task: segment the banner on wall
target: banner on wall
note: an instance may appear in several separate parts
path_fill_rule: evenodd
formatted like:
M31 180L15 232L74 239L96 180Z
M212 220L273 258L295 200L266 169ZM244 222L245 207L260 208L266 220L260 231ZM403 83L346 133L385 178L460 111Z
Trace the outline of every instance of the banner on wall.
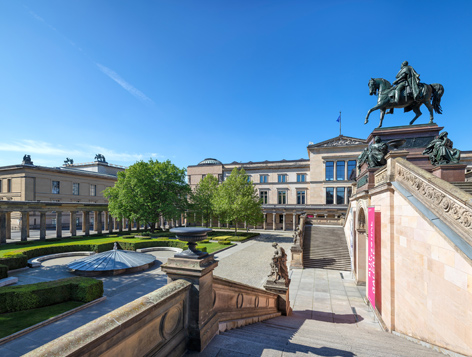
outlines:
M368 298L373 308L375 308L375 288L376 290L375 281L375 220L375 207L368 207L368 288Z
M355 220L354 213L352 208L351 206L349 215L350 219L350 237L349 250L351 262L351 270L353 273L354 269L354 254L353 250L354 234L354 218Z

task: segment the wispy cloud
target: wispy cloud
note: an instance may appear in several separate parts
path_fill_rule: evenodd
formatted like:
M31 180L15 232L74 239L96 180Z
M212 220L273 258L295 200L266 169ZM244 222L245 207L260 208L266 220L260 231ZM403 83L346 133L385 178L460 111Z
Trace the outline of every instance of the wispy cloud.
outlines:
M80 155L83 153L77 150L73 150L49 143L40 141L32 140L28 140L24 140L16 141L8 143L9 142L4 142L0 143L0 151L11 152L21 152L27 154L33 153L36 154L56 156L73 155Z
M101 64L97 63L96 62L97 67L106 75L117 83L127 91L141 101L153 104L154 102L148 97L143 93L126 81L122 78L114 71Z
M95 63L95 64L100 70L100 71L106 75L118 84L132 95L141 101L150 104L154 104L154 101L152 100L139 90L125 80L118 74L114 71L107 67L99 63L97 63L92 60L87 56L88 59ZM65 36L53 26L49 24L46 20L34 12L26 6L23 7L30 13L30 15L38 21L42 23L57 33L78 50L83 53L83 50L76 43Z
M113 150L98 146L88 146L88 148L91 152L100 153L104 155L108 161L132 162L142 160L147 160L150 158L156 158L154 159L164 158L164 156L156 153L147 153L141 154L121 152L117 152Z

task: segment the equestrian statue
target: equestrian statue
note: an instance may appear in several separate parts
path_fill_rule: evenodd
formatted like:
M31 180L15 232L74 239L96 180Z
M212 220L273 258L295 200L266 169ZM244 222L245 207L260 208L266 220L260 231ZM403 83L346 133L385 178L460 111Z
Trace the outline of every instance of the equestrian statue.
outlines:
M396 76L396 80L392 84L388 81L382 78L371 78L368 84L369 85L370 95L378 95L378 100L377 105L370 109L367 114L364 124L367 124L369 116L373 111L380 109L380 123L378 127L381 128L385 114L393 114L395 108L404 108L404 112L408 112L412 110L416 115L410 122L410 126L415 122L418 117L422 115L419 107L423 104L427 107L430 113L430 123L433 123L434 118L433 114L433 110L438 114L442 114L442 109L440 103L444 90L443 86L437 83L428 85L420 82L420 75L409 65L407 61L403 61L400 70Z

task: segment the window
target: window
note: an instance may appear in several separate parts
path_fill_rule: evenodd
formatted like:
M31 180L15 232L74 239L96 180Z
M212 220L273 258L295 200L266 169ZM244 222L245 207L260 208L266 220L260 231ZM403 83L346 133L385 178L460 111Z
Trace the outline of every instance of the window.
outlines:
M60 192L60 182L58 181L52 181L52 193L55 194L59 194Z
M223 175L222 174L218 174L218 182L220 182L220 184L223 180Z
M326 161L326 166L325 179L326 181L330 181L334 180L334 162L330 161L329 161L327 163Z
M279 174L278 177L278 182L281 183L285 183L286 181L286 175L284 174Z
M250 176L252 175L247 175L247 181L250 182L251 182L252 177Z
M336 180L345 180L345 161L337 161L336 164Z
M348 162L348 179L351 180L355 180L356 178L356 160L351 160L349 161Z
M347 189L347 203L346 201L347 205L350 201L350 198L352 194L352 189L353 188L349 187Z
M260 183L267 183L268 181L268 175L260 175Z
M302 205L304 205L306 202L306 191L302 190L298 191L297 192L297 204Z
M203 174L202 177L202 181L206 176L206 174Z
M284 223L284 216L285 215L281 214L279 216L279 223L282 224Z
M330 187L326 188L326 204L334 204L334 188Z
M336 204L344 204L345 190L345 188L343 187L339 187L337 188L336 189Z
M191 182L191 175L188 175L188 183L190 186Z
M11 179L8 179L7 182L7 192L11 192L12 190Z
M297 174L297 182L305 182L306 180L306 175L304 174Z
M72 194L75 195L79 195L79 183L73 183L72 190Z
M2 180L0 180L0 192L2 192Z
M278 191L278 204L286 204L287 200L287 193L288 192L280 190L282 191Z
M260 191L260 196L262 203L263 204L267 204L268 202L268 192L266 191Z
M90 195L92 196L96 196L96 185L90 185Z

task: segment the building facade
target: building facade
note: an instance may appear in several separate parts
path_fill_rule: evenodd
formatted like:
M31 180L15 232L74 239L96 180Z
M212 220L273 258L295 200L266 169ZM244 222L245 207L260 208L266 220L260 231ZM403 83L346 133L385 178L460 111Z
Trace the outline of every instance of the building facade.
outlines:
M263 204L264 222L256 228L275 230L293 230L299 222L300 215L306 213L308 218L313 222L331 224L340 224L345 214L349 200L352 185L355 181L357 158L367 145L366 140L339 135L341 136L315 144L311 144L307 147L308 159L253 162L235 162L224 164L215 159L205 159L197 165L188 166L187 171L189 184L194 190L202 178L211 174L218 178L219 182L224 181L234 168L244 168L249 178L255 185ZM199 217L193 216L190 212L189 220L194 223L199 224ZM216 216L212 221L213 226L221 225Z
M66 164L60 167L46 167L25 163L0 167L0 200L13 201L33 201L66 203L70 202L85 203L108 204L108 200L103 195L104 188L113 186L117 179L117 173L126 168L97 161L92 163L80 164ZM38 228L40 223L40 217L38 212L28 213L28 220L32 229ZM22 217L19 213L11 213L11 224L13 229L19 229ZM56 215L52 213L47 215L46 220L47 227L54 227L56 223ZM70 224L69 219L65 216L62 222L66 227ZM81 217L77 216L76 226L82 225ZM94 217L90 218L93 226Z

